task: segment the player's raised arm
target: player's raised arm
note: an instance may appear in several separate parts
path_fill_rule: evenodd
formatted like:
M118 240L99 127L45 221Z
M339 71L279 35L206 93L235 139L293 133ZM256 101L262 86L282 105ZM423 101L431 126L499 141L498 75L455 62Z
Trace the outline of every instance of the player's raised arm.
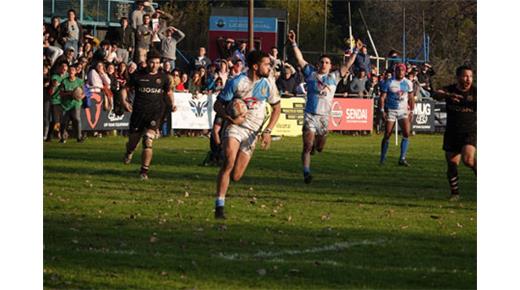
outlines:
M363 46L363 45L362 41L358 39L356 42L356 46L353 50L349 58L345 63L345 65L347 68L347 70L350 70L351 67L354 63L358 53L361 49Z
M307 63L304 59L300 49L299 49L297 44L296 41L296 35L294 31L292 30L291 30L288 35L288 39L291 44L294 53L299 66L302 68L304 68Z
M433 91L431 95L432 98L436 100L443 100L449 98L451 98L453 102L460 102L461 99L463 99L463 96L452 93L448 93L441 89L435 91Z

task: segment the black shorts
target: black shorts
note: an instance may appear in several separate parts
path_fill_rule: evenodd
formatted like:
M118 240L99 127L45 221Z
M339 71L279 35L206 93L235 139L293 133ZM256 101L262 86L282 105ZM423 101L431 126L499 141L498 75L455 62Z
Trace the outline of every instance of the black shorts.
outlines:
M476 132L460 133L446 131L444 135L443 146L443 150L449 152L460 153L465 145L471 145L475 147L477 146L477 136Z
M163 121L164 113L161 109L161 111L151 112L133 112L130 119L130 124L129 128L130 132L143 132L148 129L155 130L159 128Z

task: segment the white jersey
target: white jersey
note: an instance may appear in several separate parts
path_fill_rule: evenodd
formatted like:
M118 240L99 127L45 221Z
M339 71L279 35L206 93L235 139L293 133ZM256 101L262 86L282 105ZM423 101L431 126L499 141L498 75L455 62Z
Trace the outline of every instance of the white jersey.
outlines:
M280 102L280 97L273 77L265 78L261 78L253 83L245 73L241 73L227 82L225 87L218 96L217 98L225 102L229 102L234 98L240 98L246 102L248 109L244 122L239 126L255 131L260 130L266 114L266 102L272 105Z

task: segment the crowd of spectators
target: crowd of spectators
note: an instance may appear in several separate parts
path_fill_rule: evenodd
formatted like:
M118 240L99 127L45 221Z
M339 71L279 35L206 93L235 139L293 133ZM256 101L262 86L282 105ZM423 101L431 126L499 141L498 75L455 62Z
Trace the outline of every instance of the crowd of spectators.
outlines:
M90 92L96 93L102 97L103 109L118 114L124 113L120 100L120 91L135 71L146 69L146 54L151 50L157 50L162 55L162 70L170 75L175 92L190 92L195 99L201 94L217 93L224 88L227 81L245 70L245 55L248 49L246 42L238 42L231 38L218 38L217 43L218 58L213 60L209 58L205 47L200 47L196 56L191 57L192 62L181 71L177 66L177 46L186 36L181 29L168 25L172 16L158 9L154 9L148 1L136 1L137 8L128 16L120 19L121 26L108 31L103 41L97 38L76 19L76 12L72 9L67 12L67 19L63 20L56 16L50 22L43 25L43 68L44 90L44 138L49 141L54 135L64 142L66 132L62 129L71 118L79 141L83 140L81 132L81 123L76 120L80 110L88 106L87 101L77 102L71 107L67 99L72 97L66 89L62 80L69 78L73 69L77 85ZM355 97L378 98L381 84L393 75L391 69L380 75L372 64L366 47L363 47L349 72L344 65L338 64L340 78L336 92L336 97ZM283 97L305 95L305 84L301 69L281 60L276 47L272 47L269 52L275 73L277 87ZM432 89L431 80L434 72L428 63L420 66L408 65L407 77L413 82L417 98L428 98ZM168 126L164 126L163 134L169 134ZM67 109L73 108L74 113L67 113ZM395 57L396 53L388 56Z

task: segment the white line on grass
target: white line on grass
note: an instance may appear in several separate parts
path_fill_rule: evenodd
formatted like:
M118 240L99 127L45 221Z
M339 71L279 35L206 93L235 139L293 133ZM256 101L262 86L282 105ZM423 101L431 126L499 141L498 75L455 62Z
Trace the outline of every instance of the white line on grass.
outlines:
M269 258L282 256L287 255L291 256L293 255L297 255L315 253L330 251L340 251L354 246L373 245L379 245L384 243L384 240L364 240L351 242L348 241L336 243L330 245L305 249L289 250L284 250L275 252L271 251L259 251L254 254L241 254L237 253L229 254L220 253L216 256L223 259L230 260L245 260L253 258Z

